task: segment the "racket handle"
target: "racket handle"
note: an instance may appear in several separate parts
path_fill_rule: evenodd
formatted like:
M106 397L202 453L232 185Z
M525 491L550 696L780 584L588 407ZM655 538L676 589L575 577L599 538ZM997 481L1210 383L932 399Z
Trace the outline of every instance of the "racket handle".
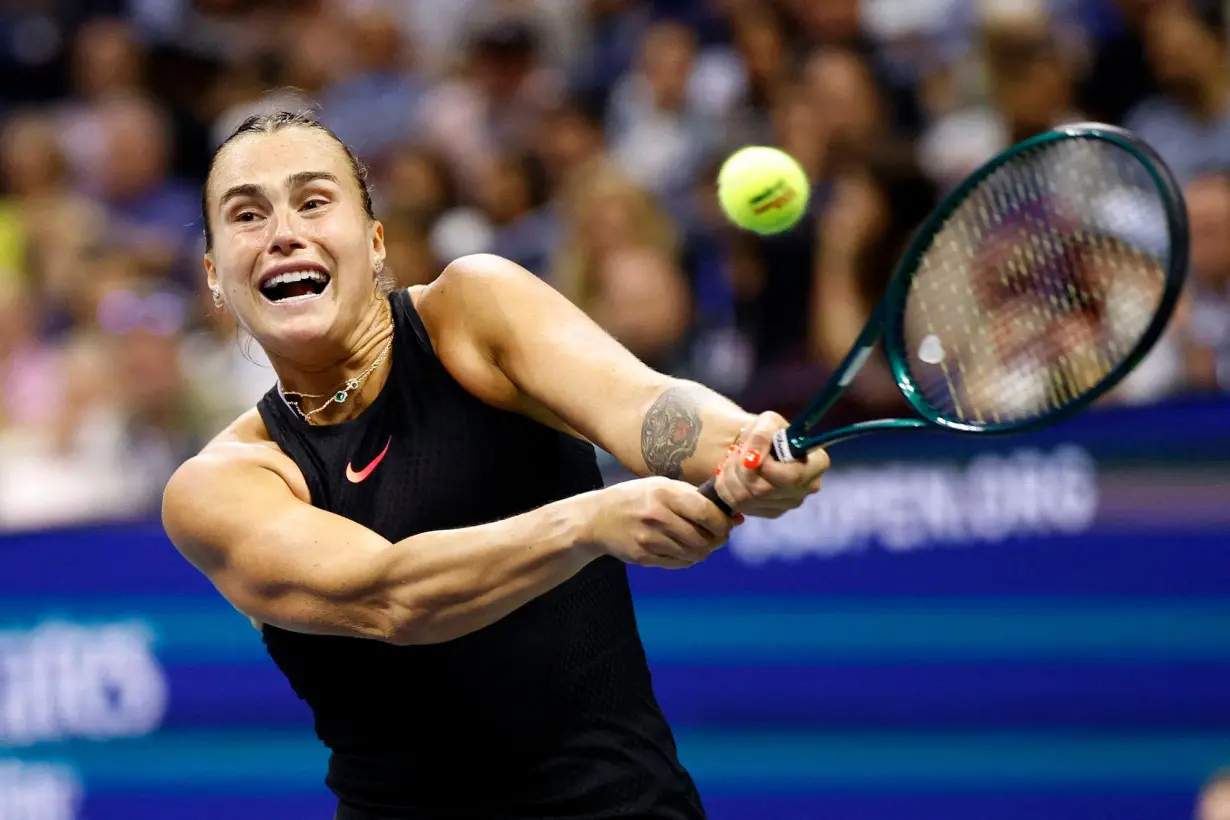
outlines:
M712 477L705 482L698 488L700 493L706 498L716 505L726 516L733 516L733 511L719 495L716 490L716 477Z
M700 494L717 505L717 509L721 510L728 515L734 515L734 510L732 510L726 502L723 502L721 495L717 495L717 477L715 476L700 486Z
M791 440L788 433L788 428L777 431L774 435L772 441L771 455L779 461L786 463L807 460L807 451L797 447Z

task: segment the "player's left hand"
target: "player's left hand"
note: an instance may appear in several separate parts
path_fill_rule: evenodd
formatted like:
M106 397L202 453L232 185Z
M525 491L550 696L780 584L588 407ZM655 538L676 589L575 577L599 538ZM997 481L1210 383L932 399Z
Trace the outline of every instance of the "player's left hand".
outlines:
M822 474L831 466L827 454L820 448L810 450L805 461L782 463L771 455L772 439L775 432L788 426L787 420L777 413L767 412L759 415L743 433L738 444L732 446L720 466L715 485L718 495L738 514L769 518L775 518L800 506L806 497L820 491Z

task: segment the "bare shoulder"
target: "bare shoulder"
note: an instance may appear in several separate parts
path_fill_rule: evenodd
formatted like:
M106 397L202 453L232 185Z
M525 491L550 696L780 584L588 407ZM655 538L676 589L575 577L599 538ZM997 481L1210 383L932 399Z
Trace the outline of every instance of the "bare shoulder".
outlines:
M284 479L295 494L307 499L308 491L306 482L300 470L272 439L257 411L253 409L246 412L209 442L198 455L187 461L177 472L187 472L205 480L214 472L233 477L234 471L257 470L272 471Z
M550 288L531 273L510 260L490 254L476 254L459 258L448 265L432 284L411 288L410 296L432 342L436 355L457 381L472 394L490 404L507 409L519 409L519 391L500 366L500 343L513 334L511 316L525 311L541 288Z
M272 480L284 485L294 497L310 504L310 493L302 473L294 463L272 440L257 411L253 409L244 414L221 432L195 456L187 460L175 471L164 490L162 508L163 524L171 540L183 550L186 544L200 540L195 536L221 506L229 506L227 500L244 494L251 487L267 484Z
M449 264L436 280L412 296L433 343L437 357L466 390L488 404L522 414L559 431L582 438L591 437L581 427L597 429L596 414L607 414L611 408L577 400L606 394L613 377L628 376L634 384L660 381L657 377L554 287L523 267L507 259L489 253L462 257Z
M548 286L528 270L506 258L491 254L473 254L458 258L449 264L432 283L411 289L411 296L425 324L434 337L436 330L446 335L458 328L475 329L477 325L498 320L505 309L517 307L520 300L528 300Z

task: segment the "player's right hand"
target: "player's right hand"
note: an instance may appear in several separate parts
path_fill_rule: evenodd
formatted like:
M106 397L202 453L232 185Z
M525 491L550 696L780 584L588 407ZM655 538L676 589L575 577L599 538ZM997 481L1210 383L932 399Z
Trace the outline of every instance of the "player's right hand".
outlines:
M674 569L687 568L703 560L725 543L732 528L739 520L729 518L687 483L659 477L653 477L623 482L593 494L595 508L589 520L589 539L598 549L627 563Z

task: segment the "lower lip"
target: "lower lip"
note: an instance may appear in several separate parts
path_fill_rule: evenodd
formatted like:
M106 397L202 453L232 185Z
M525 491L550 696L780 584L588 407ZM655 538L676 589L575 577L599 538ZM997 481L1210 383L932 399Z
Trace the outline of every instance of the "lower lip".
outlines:
M305 304L323 297L330 290L332 283L332 279L330 279L320 293L304 295L278 301L271 300L258 290L262 299L269 305L276 307L293 307Z

